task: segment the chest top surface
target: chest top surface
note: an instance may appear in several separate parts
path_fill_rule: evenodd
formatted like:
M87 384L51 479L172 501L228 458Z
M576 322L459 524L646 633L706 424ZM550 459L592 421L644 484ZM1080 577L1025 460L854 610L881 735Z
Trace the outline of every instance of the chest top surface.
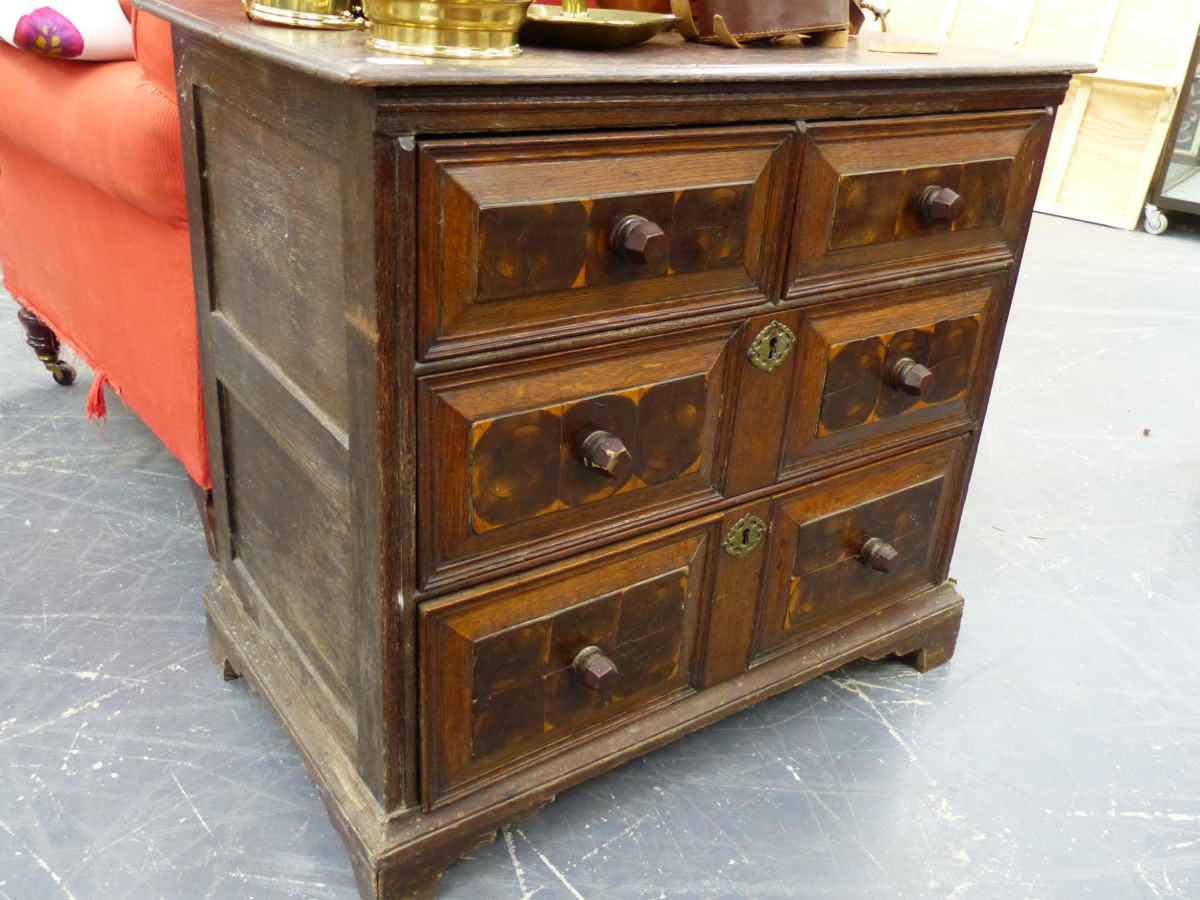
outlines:
M530 47L513 60L465 61L395 56L372 51L365 47L366 32L328 32L259 25L248 21L238 0L138 0L137 6L156 16L244 52L338 83L380 87L523 84L753 82L818 82L834 80L868 80L1062 76L1095 69L1090 63L1029 56L976 47L942 44L937 54L906 54L872 51L874 47L907 41L894 34L862 33L845 48L824 48L765 42L734 51L723 47L685 43L677 34L666 34L640 45L602 52L565 50Z

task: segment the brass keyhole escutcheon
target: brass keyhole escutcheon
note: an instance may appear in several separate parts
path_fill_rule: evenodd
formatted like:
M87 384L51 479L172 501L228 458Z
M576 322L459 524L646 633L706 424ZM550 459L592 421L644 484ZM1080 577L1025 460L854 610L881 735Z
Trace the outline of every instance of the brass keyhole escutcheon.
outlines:
M757 547L767 532L767 525L759 518L753 515L746 515L736 523L726 535L722 543L724 550L731 556L741 560Z
M796 338L792 331L780 322L772 320L755 338L748 352L748 357L755 366L767 373L774 371L787 357L796 343Z

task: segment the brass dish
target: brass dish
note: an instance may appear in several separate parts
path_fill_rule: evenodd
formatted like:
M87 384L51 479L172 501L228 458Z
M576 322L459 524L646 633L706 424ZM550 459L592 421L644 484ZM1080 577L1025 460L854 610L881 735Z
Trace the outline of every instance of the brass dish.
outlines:
M617 9L660 14L672 14L670 0L596 0L596 6L603 9Z
M329 30L350 30L366 27L357 0L273 0L269 4L255 0L243 0L243 6L249 19L256 22Z
M675 16L613 9L585 9L582 14L570 12L571 6L569 2L562 7L542 4L530 5L527 21L520 31L520 39L523 43L566 48L605 50L640 43L657 35L675 22Z
M372 31L366 45L375 50L422 56L474 59L498 59L515 57L521 53L516 39L531 0L365 0L364 7Z

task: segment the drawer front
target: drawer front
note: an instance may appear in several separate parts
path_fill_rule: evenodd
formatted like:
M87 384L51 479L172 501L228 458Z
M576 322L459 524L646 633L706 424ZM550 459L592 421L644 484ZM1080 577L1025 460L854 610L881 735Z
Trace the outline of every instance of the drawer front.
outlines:
M791 125L667 132L432 142L421 145L419 222L424 235L420 251L420 335L423 358L429 359L523 342L617 327L694 312L758 304L776 294L788 156L795 130Z
M869 613L887 603L943 582L965 485L965 467L968 438L964 437L789 492L775 499L770 519L770 537L755 655L757 659L809 639Z
M804 134L802 170L787 277L789 297L802 297L837 286L873 282L926 268L943 268L979 258L1018 254L1034 198L1035 176L1054 117L1046 110L994 114L940 116L811 125Z
M977 423L982 414L998 344L997 324L1010 287L1008 272L991 276L953 281L851 301L807 307L801 325L781 471L784 477L811 467L829 455L863 454L949 425Z
M716 498L722 453L720 437L733 326L720 325L595 351L568 353L528 361L421 379L420 506L422 560L425 586L474 568L488 569L518 554L526 557L579 536L616 532L648 517Z
M505 771L580 742L635 715L692 692L692 657L706 557L712 538L712 520L628 547L583 558L568 567L511 580L477 593L423 604L420 616L422 671L433 674L422 685L425 797L430 804L487 777L503 764ZM584 648L597 648L577 663Z

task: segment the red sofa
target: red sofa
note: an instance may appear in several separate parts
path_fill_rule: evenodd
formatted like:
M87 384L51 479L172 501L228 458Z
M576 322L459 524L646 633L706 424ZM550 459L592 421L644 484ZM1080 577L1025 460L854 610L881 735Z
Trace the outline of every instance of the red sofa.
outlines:
M183 173L169 25L160 20L133 12L136 60L98 63L46 59L0 43L0 262L5 287L29 314L21 314L34 344L42 343L40 354L61 383L72 378L67 370L54 368L52 356L57 335L98 374L87 408L101 415L106 382L181 461L199 489L209 485ZM38 319L55 334L39 332Z

